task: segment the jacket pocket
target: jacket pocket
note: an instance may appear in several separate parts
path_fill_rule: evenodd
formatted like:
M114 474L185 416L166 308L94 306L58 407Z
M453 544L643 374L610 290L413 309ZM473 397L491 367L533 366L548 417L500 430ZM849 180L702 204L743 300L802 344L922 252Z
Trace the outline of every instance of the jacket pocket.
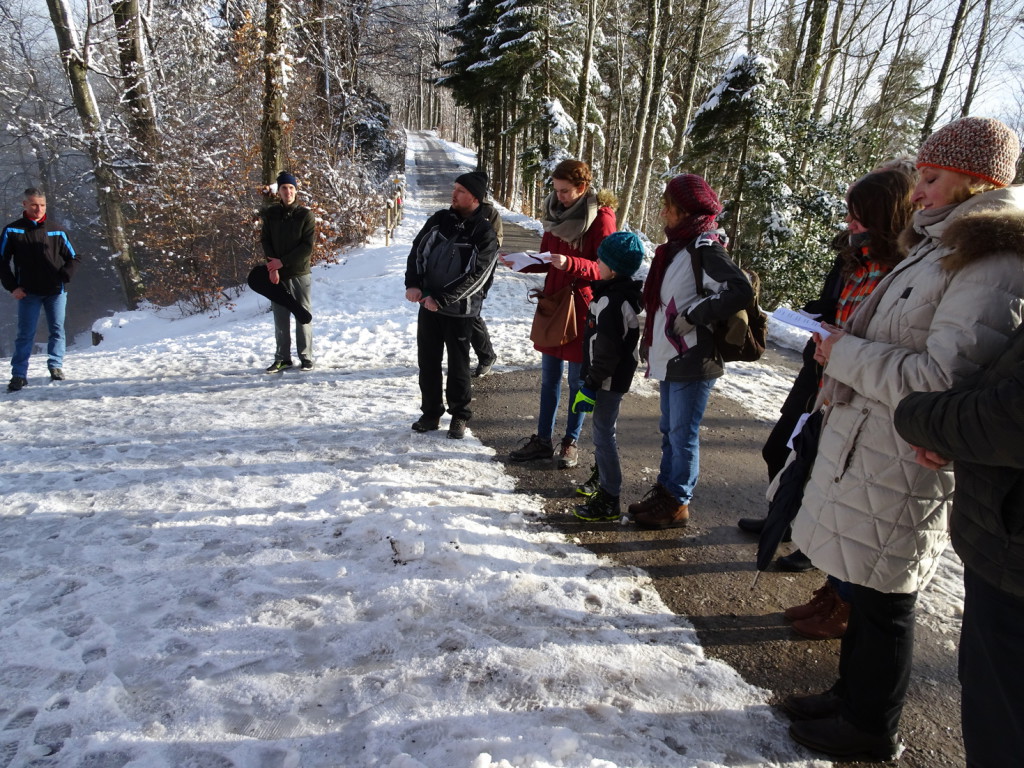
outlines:
M847 435L836 462L834 482L840 482L846 474L851 464L864 427L870 415L870 408L862 407L859 411Z

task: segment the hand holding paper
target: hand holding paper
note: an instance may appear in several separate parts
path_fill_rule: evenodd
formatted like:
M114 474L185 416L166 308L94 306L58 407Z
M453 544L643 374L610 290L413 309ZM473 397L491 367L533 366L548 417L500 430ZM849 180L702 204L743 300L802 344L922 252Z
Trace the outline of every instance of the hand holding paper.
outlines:
M521 271L527 267L550 263L551 259L551 252L538 253L522 252L517 252L513 253L508 253L498 256L503 264L516 271Z

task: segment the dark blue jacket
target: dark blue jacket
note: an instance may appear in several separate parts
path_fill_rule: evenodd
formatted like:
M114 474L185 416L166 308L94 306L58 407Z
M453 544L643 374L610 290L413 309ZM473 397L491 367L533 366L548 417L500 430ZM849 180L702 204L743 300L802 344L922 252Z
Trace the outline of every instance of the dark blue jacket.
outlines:
M28 293L38 295L55 295L63 292L65 284L69 282L78 263L78 259L65 232L61 227L46 220L38 224L23 216L5 227L0 238L0 282L9 293L19 287Z
M640 310L642 282L626 276L618 276L611 279L591 282L593 297L589 307L584 331L582 376L585 386L593 390L601 389L621 393L628 392L639 361L637 350L640 333L637 314Z

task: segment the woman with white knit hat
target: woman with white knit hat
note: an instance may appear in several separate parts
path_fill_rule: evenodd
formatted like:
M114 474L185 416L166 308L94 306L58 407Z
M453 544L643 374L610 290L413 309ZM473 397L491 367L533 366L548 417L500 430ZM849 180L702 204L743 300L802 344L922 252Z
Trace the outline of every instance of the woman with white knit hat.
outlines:
M782 705L795 717L790 732L796 741L837 758L887 760L900 753L898 726L910 678L916 597L933 575L947 543L947 519L953 487L952 471L931 472L915 462L915 450L894 431L893 412L904 396L915 391L942 391L964 379L994 358L1024 316L1024 190L1011 187L1021 146L1015 133L998 120L970 117L953 122L926 139L917 156L920 179L911 198L920 207L902 240L909 252L854 314L844 332L832 327L827 338L816 337L819 360L827 365L819 404L826 414L817 456L793 530L793 540L817 567L853 585L851 617L841 644L838 681L824 694L788 697Z

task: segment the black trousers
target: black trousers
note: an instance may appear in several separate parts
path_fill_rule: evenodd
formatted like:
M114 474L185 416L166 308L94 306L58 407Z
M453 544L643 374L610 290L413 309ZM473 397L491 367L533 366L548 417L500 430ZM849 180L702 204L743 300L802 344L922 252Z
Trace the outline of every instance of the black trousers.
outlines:
M913 657L916 593L885 593L858 585L852 585L853 591L849 624L841 643L839 669L840 678L835 690L843 699L841 714L852 724L869 733L890 735L897 732L909 684Z
M959 677L962 688L962 728L968 768L1002 768L1020 763L1024 757L1024 664L1021 659L1024 648L1024 599L996 588L965 566L965 599L959 653Z
M474 318L446 316L421 307L418 316L417 341L418 349L419 383L421 391L421 410L427 418L440 418L445 412L443 393L448 405L448 412L456 417L468 420L472 417L471 404L472 396L469 358L470 342ZM448 358L448 377L445 385L442 369L443 358L446 351Z
M767 466L769 482L783 469L789 453L788 441L801 415L811 411L818 393L818 386L822 370L813 357L816 345L810 339L803 350L803 364L782 408L780 417L762 448L762 456Z
M472 349L476 355L478 362L482 364L491 364L497 359L490 339L488 330L485 322L481 316L476 316L473 320L471 340Z
M762 455L767 467L769 482L783 469L790 453L788 442L803 412L784 412L774 426L762 449Z

